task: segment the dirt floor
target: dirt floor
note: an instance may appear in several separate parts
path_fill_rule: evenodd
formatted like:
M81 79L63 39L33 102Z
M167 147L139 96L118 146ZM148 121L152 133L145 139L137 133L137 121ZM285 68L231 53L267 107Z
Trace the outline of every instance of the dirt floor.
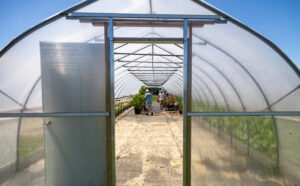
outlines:
M116 123L115 129L116 147L116 181L117 185L182 185L182 121L182 116L176 113L164 112L155 112L153 116L144 114L135 115L133 110L130 111L119 117ZM154 106L154 112L159 110L158 104L155 101Z
M254 160L249 160L247 155L235 149L231 148L229 140L220 137L209 128L205 122L199 120L192 123L192 185L212 185L216 186L231 185L229 186L238 185L248 185L255 186L270 185L274 186L285 185L295 185L287 179L283 178L274 171L274 167L265 165Z
M182 185L182 141L183 137L182 130L182 116L177 113L167 112L155 112L153 116L143 114L139 115L135 115L133 109L130 109L117 117L115 126L116 158L116 185ZM250 161L245 155L231 148L229 142L221 138L209 129L203 121L199 120L192 123L192 185L252 185L256 186L265 185L295 185L287 180L273 173L271 168L263 165L253 160ZM44 185L45 181L44 172L44 160L42 159L21 172L17 173L13 179L2 185ZM155 101L154 106L154 111L159 111L158 105Z

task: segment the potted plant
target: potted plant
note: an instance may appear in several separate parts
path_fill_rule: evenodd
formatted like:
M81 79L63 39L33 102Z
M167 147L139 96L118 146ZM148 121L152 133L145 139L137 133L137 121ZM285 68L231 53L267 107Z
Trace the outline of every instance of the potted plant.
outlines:
M178 97L177 102L179 106L179 109L178 110L181 115L183 111L183 109L182 111L183 107L183 103L181 98L179 98Z
M138 94L134 96L133 97L131 102L131 106L133 106L135 111L135 114L140 114L142 106L143 106L144 102L144 96L139 94Z

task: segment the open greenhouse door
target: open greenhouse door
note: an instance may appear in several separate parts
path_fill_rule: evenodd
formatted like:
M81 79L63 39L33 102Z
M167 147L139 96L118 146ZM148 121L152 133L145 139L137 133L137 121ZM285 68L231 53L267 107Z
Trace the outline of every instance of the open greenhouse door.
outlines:
M44 118L45 124L44 128L45 132L45 158L46 180L46 185L107 185L107 145L106 124L108 117L97 115L92 113L105 113L107 108L106 101L107 95L106 86L106 80L105 44L73 43L54 43L40 42L41 60L43 111L47 113L76 113L77 117L58 117Z

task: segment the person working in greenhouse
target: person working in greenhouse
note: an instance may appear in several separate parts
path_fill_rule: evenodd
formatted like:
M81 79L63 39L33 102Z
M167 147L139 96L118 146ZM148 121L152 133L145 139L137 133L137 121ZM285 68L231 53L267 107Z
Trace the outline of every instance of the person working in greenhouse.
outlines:
M163 90L160 90L158 98L159 98L160 106L161 111L162 110L164 102L164 96L165 96L163 92L161 91Z
M153 115L152 108L152 95L149 91L148 88L146 91L145 98L147 113L148 116L148 112L151 112L151 115Z

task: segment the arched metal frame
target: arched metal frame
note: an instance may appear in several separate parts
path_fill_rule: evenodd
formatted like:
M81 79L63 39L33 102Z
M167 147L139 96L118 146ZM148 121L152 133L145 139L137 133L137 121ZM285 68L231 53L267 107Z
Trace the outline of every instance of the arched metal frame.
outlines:
M253 30L231 17L203 1L193 0L195 2L215 13L225 18L239 27L249 32L255 36L260 39L273 49L276 53L280 55L294 71L300 78L300 71L292 61L275 45L267 39ZM299 115L299 112L282 113L278 113L272 112L272 106L281 100L281 98L277 101L271 104L270 104L268 99L259 83L251 73L236 59L224 50L217 46L207 41L206 42L232 59L232 61L238 64L248 75L256 85L259 90L264 98L267 108L265 108L271 112L257 113L253 113L253 115L270 116L271 116L273 121L276 138L277 152L277 164L279 161L279 151L276 121L274 117L276 115ZM0 51L0 58L12 47L17 43L28 35L42 27L58 19L67 15L71 12L79 9L85 6L94 2L96 0L89 0L78 4L52 17L33 27L22 34L13 40L6 46ZM246 108L238 92L235 87L226 75L219 69L203 59L201 56L202 61L208 64L214 68L217 72L221 74L230 85L234 91L238 98L241 104L244 113L241 113L241 115L252 115L251 113L245 113ZM0 93L5 96L9 99L17 104L22 107L21 112L22 113L26 110L26 106L30 98L33 91L39 82L40 77L34 84L31 89L28 95L24 104L19 103L11 97L6 95L2 90ZM113 19L109 17L110 33L110 51L114 51L113 44ZM19 138L20 127L22 119L23 114L12 114L11 117L19 117L18 132L18 136ZM184 81L183 85L185 86L187 82L185 68L184 70ZM9 114L3 113L0 117L9 117ZM238 113L227 113L227 115L234 115L238 115ZM113 74L115 73L111 73L111 80L114 80ZM299 85L291 91L292 92L298 89ZM113 62L115 61L110 61L111 67L113 67ZM184 61L187 63L186 52ZM176 82L173 78L169 77L171 81ZM184 87L184 96L186 96L186 91ZM185 20L185 28L187 25L187 20ZM40 118L48 114L41 115L40 114ZM112 100L111 104L113 107L114 103ZM192 112L190 115L188 114L187 116L193 116ZM111 85L111 92L114 88ZM216 115L211 113L206 115ZM185 50L186 49L187 45L184 45ZM113 71L116 69L110 69ZM177 76L171 76L175 78ZM208 91L210 89L207 87ZM289 92L287 95L291 94ZM204 41L206 40L202 38ZM168 83L168 81L164 83ZM123 84L119 85L122 86ZM27 115L30 116L30 114Z

